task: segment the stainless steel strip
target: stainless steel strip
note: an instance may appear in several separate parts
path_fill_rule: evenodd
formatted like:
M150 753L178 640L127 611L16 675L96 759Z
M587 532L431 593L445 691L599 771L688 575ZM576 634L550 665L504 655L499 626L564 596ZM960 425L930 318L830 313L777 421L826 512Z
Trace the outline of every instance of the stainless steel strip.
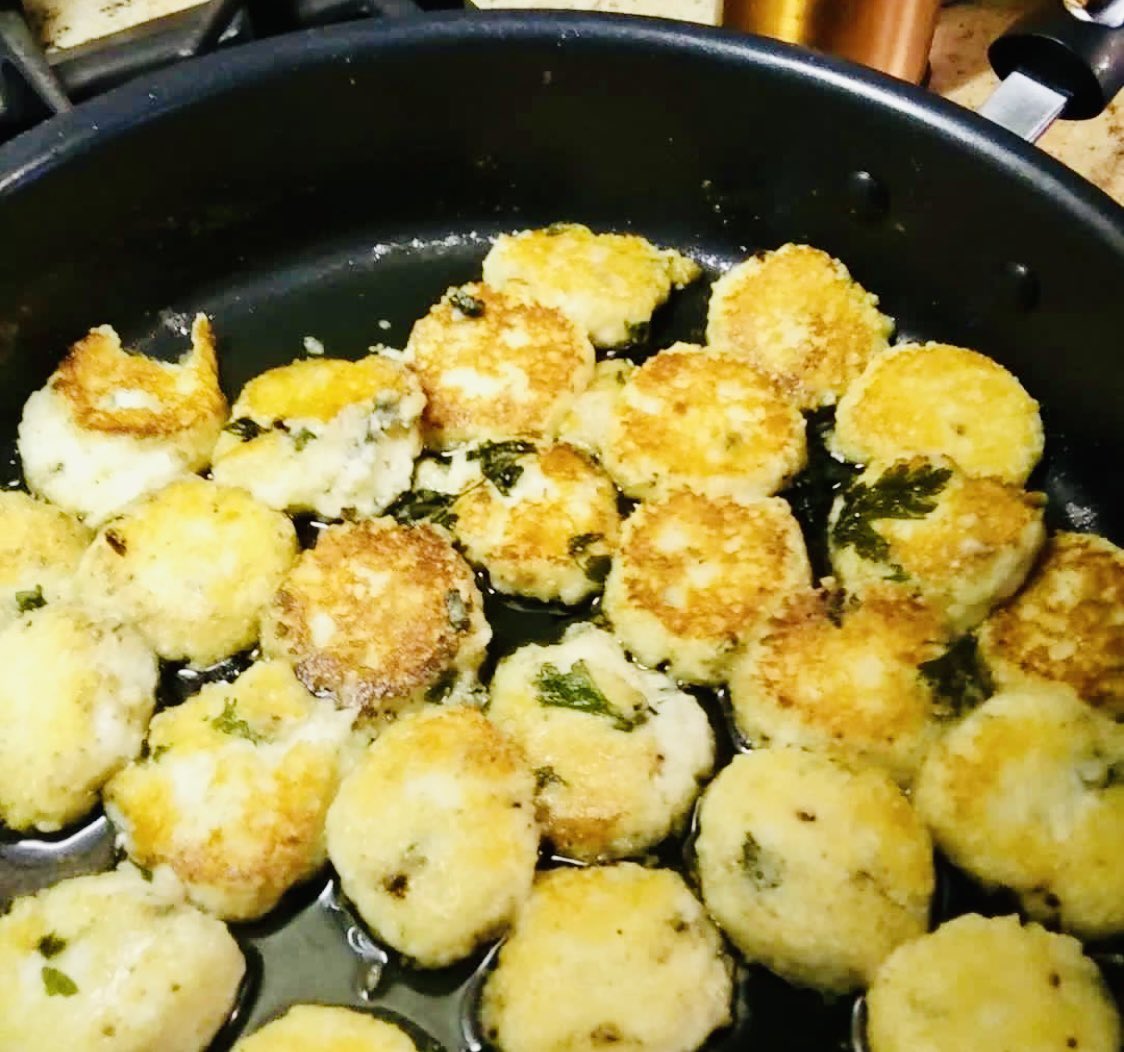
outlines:
M1010 74L978 110L980 114L1030 142L1036 142L1060 115L1068 100L1066 96L1022 73L1016 71Z

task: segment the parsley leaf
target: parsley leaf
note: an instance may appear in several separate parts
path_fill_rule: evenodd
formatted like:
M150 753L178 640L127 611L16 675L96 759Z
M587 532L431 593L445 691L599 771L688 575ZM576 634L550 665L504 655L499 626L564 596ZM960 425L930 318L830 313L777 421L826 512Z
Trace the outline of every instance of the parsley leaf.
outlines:
M306 445L317 437L312 431L306 428L302 428L291 435L295 450L299 452L304 449Z
M42 978L46 992L48 996L72 996L78 993L78 988L75 982L69 976L57 969L50 966L43 966L41 970Z
M537 768L533 771L536 789L540 791L553 784L564 785L570 784L561 776L560 777L552 766L547 765L542 767Z
M56 956L66 948L67 944L66 940L51 932L39 939L37 945L38 952L44 957L49 959Z
M640 712L632 716L625 716L616 709L599 689L584 661L576 661L565 674L551 663L544 664L539 671L536 682L540 703L549 706L567 708L592 715L604 716L612 721L615 728L624 731L630 731L647 720L647 713Z
M568 550L588 579L595 584L603 584L611 568L612 560L608 554L588 554L588 549L605 537L602 533L586 533L570 537L568 544Z
M770 890L779 886L782 882L783 862L764 849L751 834L746 833L740 861L743 869L750 880L758 890Z
M480 460L482 473L503 495L507 495L523 474L524 468L516 462L518 458L535 452L535 446L531 442L520 440L509 440L498 442L485 442L467 454L467 460Z
M243 442L247 442L264 433L267 429L249 417L241 417L231 421L223 427L223 431L234 435Z
M989 698L995 692L995 684L988 668L979 652L975 636L967 635L955 641L940 657L921 663L918 667L921 677L940 701L936 715L941 718L956 718Z
M485 304L483 300L472 295L464 289L456 289L448 294L447 299L452 306L463 315L470 318L482 317L485 312Z
M24 613L38 609L46 605L46 601L43 595L42 586L38 584L34 589L26 591L17 591L15 597L17 608L20 613Z
M568 542L568 551L571 556L576 558L587 551L590 546L603 539L603 533L591 532L572 536Z
M246 721L237 717L237 711L235 702L229 699L225 699L222 713L209 721L211 726L223 733L244 738L254 743L261 742L261 736L254 731Z
M926 464L914 466L908 462L891 466L873 483L855 482L845 491L841 511L832 531L833 542L839 547L853 547L862 558L878 562L889 562L890 545L874 526L880 520L893 519L902 520L923 518L937 508L936 498L944 489L952 474L951 470ZM895 565L893 579L904 579L904 571Z
M457 498L457 494L440 492L428 489L404 492L388 508L386 513L402 524L409 524L427 519L438 525L450 528L456 523L458 516L450 511Z

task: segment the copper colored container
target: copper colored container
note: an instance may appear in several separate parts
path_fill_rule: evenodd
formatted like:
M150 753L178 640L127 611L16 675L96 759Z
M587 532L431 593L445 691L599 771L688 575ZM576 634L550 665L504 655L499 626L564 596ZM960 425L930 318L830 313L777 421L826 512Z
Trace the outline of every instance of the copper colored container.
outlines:
M725 0L725 23L729 26L807 46L864 64L907 80L918 82L924 75L941 0Z

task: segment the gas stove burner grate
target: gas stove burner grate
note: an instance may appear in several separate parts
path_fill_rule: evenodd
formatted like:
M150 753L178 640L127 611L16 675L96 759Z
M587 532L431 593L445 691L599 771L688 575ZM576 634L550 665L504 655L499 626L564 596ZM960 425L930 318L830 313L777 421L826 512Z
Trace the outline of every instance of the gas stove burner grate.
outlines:
M0 0L0 143L69 106L149 72L221 48L302 29L359 19L400 17L428 10L461 7L459 0L229 0L215 0L76 47L45 53L27 27L19 0Z

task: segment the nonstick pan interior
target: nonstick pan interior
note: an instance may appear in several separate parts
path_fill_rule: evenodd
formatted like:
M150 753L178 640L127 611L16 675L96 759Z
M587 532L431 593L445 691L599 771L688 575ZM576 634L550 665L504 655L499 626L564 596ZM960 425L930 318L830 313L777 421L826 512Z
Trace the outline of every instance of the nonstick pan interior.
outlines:
M195 310L205 310L217 322L225 385L232 396L249 376L302 355L305 335L322 340L329 354L356 358L375 342L401 347L412 324L447 287L477 277L490 229L477 222L427 238L407 230L394 240L359 238L351 245L334 245L199 292L129 320L128 337L153 354L173 355L182 350L186 325ZM241 1020L217 1041L216 1049L225 1048L244 1025L249 1030L298 999L386 1009L413 1023L448 1050L472 1046L471 1005L482 955L463 965L429 974L388 960L341 901L337 882L327 873L295 891L263 922L233 926L251 961ZM850 1048L851 998L831 1000L791 987L760 969L741 969L737 1027L712 1042L714 1049L817 1050ZM56 879L56 863L79 870L112 864L111 833L103 818L51 841L8 841L0 846L0 892L5 896ZM1047 456L1036 482L1049 490L1052 525L1083 529L1113 512L1101 498L1109 487L1074 488L1069 439L1053 430L1047 434ZM590 615L589 605L571 613L488 594L488 616L496 631L491 656L497 657L523 642L554 639L570 621ZM649 348L665 346L677 339L700 340L705 323L706 291L704 282L677 297L657 316ZM945 866L934 922L971 909L1002 913L1015 909L1012 900L987 895ZM171 705L195 688L201 680L166 669L161 702ZM711 715L725 756L733 749L721 698L699 692ZM715 243L702 253L710 275L743 254L741 245ZM797 505L822 572L822 516ZM661 862L683 868L685 846L680 839L657 852ZM245 665L242 659L219 665L207 678L230 677ZM898 327L911 337L941 337L941 332L915 329L902 317ZM644 231L666 244L658 228ZM1123 975L1109 973L1119 992Z
M195 89L175 70L156 86L158 119L147 120L139 90L90 112L114 132L102 141L76 122L64 165L27 140L0 158L0 234L20 251L0 258L0 425L11 440L23 401L85 327L109 321L136 347L165 357L182 352L186 320L202 309L216 321L225 388L232 396L249 376L302 354L304 336L319 338L332 356L357 357L375 342L402 346L411 325L449 286L476 277L491 233L566 219L635 230L699 258L711 275L755 249L803 239L838 254L898 321L900 335L974 345L1012 368L1044 406L1047 458L1030 484L1048 490L1050 526L1096 531L1124 541L1124 501L1117 480L1123 449L1124 362L1119 355L1124 239L1103 202L1061 173L999 150L985 132L873 79L846 82L836 68L771 45L728 43L690 30L642 31L598 19L521 20L513 17L416 29L332 31L247 73L219 55ZM216 1050L297 999L366 1005L400 1014L447 1049L471 1047L476 1039L464 1023L479 957L455 969L421 973L384 958L346 909L328 872L292 893L263 923L234 926L252 964L240 1019L215 1043ZM742 969L736 1027L718 1036L714 1049L849 1049L851 998L832 1001L787 986L759 969ZM105 820L42 842L6 839L0 847L0 897L50 882L62 873L112 862ZM560 632L568 617L546 608L488 598L497 653ZM702 284L677 296L655 319L650 348L702 337L707 296ZM986 894L945 868L934 920L972 909L1009 913L1011 900ZM172 704L198 681L167 668L162 700ZM822 526L814 507L804 518L814 553ZM717 731L729 743L718 697L708 700ZM683 844L659 852L665 864L682 865ZM210 674L231 676L237 660ZM1108 964L1118 997L1124 986Z

